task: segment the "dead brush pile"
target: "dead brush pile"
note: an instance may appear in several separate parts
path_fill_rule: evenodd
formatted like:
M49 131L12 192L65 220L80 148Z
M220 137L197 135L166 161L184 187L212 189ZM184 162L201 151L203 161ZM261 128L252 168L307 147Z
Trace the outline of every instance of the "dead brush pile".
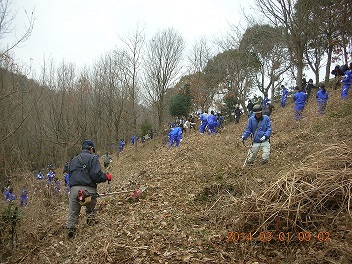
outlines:
M255 230L255 233L263 231L271 231L276 232L279 230L295 232L309 232L316 234L323 228L327 231L333 229L337 218L347 215L352 216L351 212L352 202L352 154L349 146L344 144L330 146L320 151L312 154L313 157L319 157L311 162L303 165L299 164L296 168L294 167L284 173L280 173L272 184L257 196L251 196L244 205L242 209L247 212L253 212L244 216L241 222L243 225L242 230ZM312 160L310 156L306 160Z

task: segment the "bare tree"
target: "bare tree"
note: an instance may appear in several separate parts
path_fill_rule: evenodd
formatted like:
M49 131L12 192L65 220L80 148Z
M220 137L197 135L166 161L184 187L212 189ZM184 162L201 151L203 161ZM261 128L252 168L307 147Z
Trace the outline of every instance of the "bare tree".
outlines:
M82 106L76 99L75 93L76 71L74 65L63 61L57 69L53 63L48 65L47 69L43 70L42 81L42 86L47 88L42 90L43 98L42 104L36 106L36 128L33 130L41 137L37 138L39 145L43 146L40 150L45 155L48 162L57 161L62 161L67 159L69 154L68 151L75 147L80 138L82 129L78 124L85 123L81 118ZM50 152L45 148L50 145Z
M284 39L290 52L291 61L295 64L297 71L296 81L297 85L301 85L303 70L305 66L304 55L308 39L307 30L309 23L308 17L309 13L304 4L297 4L297 0L256 0L260 10L269 21L276 27L282 27L284 30Z
M94 123L100 123L100 133L106 141L104 145L113 143L116 144L121 137L121 133L120 132L123 115L125 109L125 105L128 93L128 82L126 81L126 77L123 70L126 58L124 51L115 50L115 51L108 53L95 65L94 73L94 85L93 89L95 96L94 102L96 100L94 111L101 120Z
M150 41L148 46L145 70L146 77L145 82L145 86L148 100L155 108L158 119L158 128L161 128L164 120L164 112L166 103L165 100L165 95L167 91L174 83L180 72L180 65L185 45L182 36L173 29L171 28L157 33Z
M27 24L22 34L13 36L16 38L5 47L2 42L7 36L11 35L15 32L15 28L13 24L16 14L11 8L11 0L0 0L0 59L4 60L8 59L8 55L9 51L10 51L16 47L21 43L25 42L30 36L32 32L35 20L34 11L29 14L25 10L27 18Z
M202 38L194 44L192 48L187 57L188 59L188 69L189 75L185 76L181 80L183 86L186 82L189 86L190 94L193 99L194 109L195 111L208 109L211 105L215 94L218 90L214 91L214 87L208 87L206 84L204 70L206 67L208 62L213 56L213 47L210 46L208 41L204 38Z
M290 60L286 60L289 56L286 45L285 45L281 28L275 28L268 25L260 25L256 24L248 28L247 29L242 38L240 44L240 50L247 51L253 53L258 58L259 64L259 70L255 73L257 88L264 94L268 94L270 89L272 95L274 95L276 89L281 83L280 77L291 68Z
M141 71L140 67L142 59L142 54L143 48L145 44L145 34L144 36L143 31L137 28L135 32L125 38L121 38L121 39L125 45L124 59L124 63L121 67L121 71L124 73L128 91L127 97L128 109L128 120L132 120L131 128L132 132L135 136L138 134L137 125L137 115L139 100L140 100L139 95L141 77L139 76ZM137 142L135 142L135 146L137 149Z
M188 68L189 74L199 73L203 71L208 61L212 58L214 54L213 49L209 44L206 38L202 38L194 44L190 52L187 57L188 59Z
M256 71L258 71L259 66L259 62L256 56L250 52L242 51L238 49L230 49L216 55L212 60L209 61L205 70L206 79L207 84L217 88L226 86L227 90L242 106L245 110L245 99L249 96L253 83Z

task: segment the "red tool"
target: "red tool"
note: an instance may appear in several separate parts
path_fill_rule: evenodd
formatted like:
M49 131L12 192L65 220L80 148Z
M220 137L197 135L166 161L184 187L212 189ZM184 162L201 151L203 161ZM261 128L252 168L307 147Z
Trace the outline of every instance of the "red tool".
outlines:
M96 198L101 197L119 194L128 193L133 193L130 197L134 200L138 198L147 188L148 187L143 186L136 190L125 190L113 192L95 193L90 193L86 190L79 189L77 197L79 201L79 202L81 205L85 205L89 203L90 202L92 197Z

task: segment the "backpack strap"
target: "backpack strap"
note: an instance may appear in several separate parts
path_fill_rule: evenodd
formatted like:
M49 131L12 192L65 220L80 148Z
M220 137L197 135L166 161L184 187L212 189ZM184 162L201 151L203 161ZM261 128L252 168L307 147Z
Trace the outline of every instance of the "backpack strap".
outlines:
M84 172L90 177L87 167L87 166L84 162L81 156L82 155L78 155L77 157L79 162L82 167Z

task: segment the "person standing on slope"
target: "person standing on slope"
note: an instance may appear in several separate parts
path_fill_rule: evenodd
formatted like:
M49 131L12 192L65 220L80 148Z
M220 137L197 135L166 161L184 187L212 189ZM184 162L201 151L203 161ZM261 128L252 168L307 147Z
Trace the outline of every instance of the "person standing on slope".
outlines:
M260 149L262 149L262 164L266 164L269 160L270 152L270 137L272 133L272 130L270 117L262 114L262 109L261 105L255 105L253 108L254 115L249 118L244 132L241 137L241 141L244 145L244 142L250 135L252 139L252 145L249 151L248 156L246 162L247 165L252 165Z
M237 106L234 111L235 121L235 123L239 123L240 118L243 113L241 109L240 110L239 106Z
M201 122L199 130L200 130L200 134L204 134L204 132L207 126L207 123L208 111L205 111L200 115L199 119L200 117Z
M95 154L94 143L90 140L85 140L82 144L82 152L71 160L70 164L69 179L70 188L69 201L69 217L66 226L68 230L68 237L72 239L75 235L76 225L78 224L81 205L77 197L80 190L87 191L91 194L97 194L97 184L102 182L111 181L112 177L110 174L101 172L101 166L99 162L99 157ZM92 226L95 224L95 206L97 202L97 198L92 196L90 202L86 206L87 225Z
M215 136L217 132L216 129L218 127L219 127L217 120L217 117L215 115L213 110L212 110L210 115L207 118L208 132L208 134L209 136L212 132Z
M297 122L300 118L303 119L303 114L302 114L307 101L307 94L300 90L298 86L296 86L295 89L296 93L294 94L293 99L295 106L295 116L294 118Z
M281 85L282 90L281 105L282 108L285 108L286 104L286 102L288 94L288 89L283 85Z
M326 114L325 113L325 111L328 99L329 99L328 93L325 88L325 85L321 83L320 88L316 94L316 98L318 105L318 115Z
M253 114L253 109L254 105L251 100L249 100L247 106L246 106L248 113L248 118L252 116L251 115Z
M344 65L342 71L344 72L344 76L341 82L343 83L343 86L341 90L341 94L342 100L346 100L347 99L348 91L352 82L352 69L348 69L348 66L346 65Z

